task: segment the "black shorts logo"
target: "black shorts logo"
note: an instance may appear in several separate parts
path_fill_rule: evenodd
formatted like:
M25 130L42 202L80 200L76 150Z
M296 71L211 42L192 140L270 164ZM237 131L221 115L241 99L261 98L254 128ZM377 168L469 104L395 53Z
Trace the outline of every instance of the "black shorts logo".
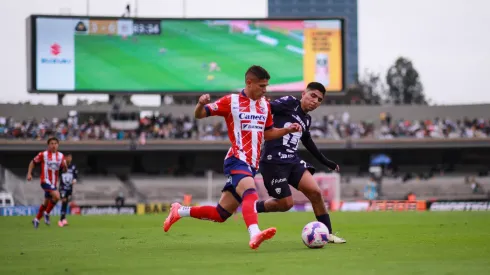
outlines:
M271 184L272 185L282 183L287 181L287 179L285 178L282 178L278 179L272 179Z

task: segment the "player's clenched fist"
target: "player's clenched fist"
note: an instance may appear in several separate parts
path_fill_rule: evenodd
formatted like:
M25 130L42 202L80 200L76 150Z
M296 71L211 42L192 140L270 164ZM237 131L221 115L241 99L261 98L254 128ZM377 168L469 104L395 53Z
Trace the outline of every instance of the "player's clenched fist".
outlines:
M202 95L199 99L199 103L203 105L205 105L209 103L210 101L210 96L209 94L206 94Z
M301 126L297 123L291 123L293 124L289 125L288 129L290 133L297 132L301 132L302 130Z

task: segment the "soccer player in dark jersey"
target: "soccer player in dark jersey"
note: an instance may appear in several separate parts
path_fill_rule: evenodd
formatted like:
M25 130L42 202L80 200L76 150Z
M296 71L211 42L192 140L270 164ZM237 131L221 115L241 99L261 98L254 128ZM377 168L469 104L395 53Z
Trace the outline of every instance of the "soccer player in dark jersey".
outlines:
M257 212L284 212L289 210L293 205L292 195L289 185L301 191L310 201L318 221L324 223L330 231L329 242L336 243L345 243L345 240L334 235L329 215L325 206L320 188L312 176L315 172L315 168L301 159L297 153L298 146L300 140L306 148L314 157L331 170L339 171L339 166L334 162L326 158L318 149L312 139L309 130L311 123L311 117L307 114L314 110L321 104L326 92L325 87L317 82L310 82L302 94L301 101L292 96L285 96L270 103L273 116L274 127L286 128L293 123L299 123L302 128L301 132L290 133L278 139L266 141L262 153L259 167L263 177L265 187L272 198L265 201L257 201L256 206Z
M66 217L66 213L68 204L71 199L72 194L73 190L73 185L76 184L78 177L78 171L76 166L72 162L72 153L66 153L65 158L67 165L67 171L60 171L60 187L59 187L62 204L61 209L61 216L58 225L62 227L68 224Z

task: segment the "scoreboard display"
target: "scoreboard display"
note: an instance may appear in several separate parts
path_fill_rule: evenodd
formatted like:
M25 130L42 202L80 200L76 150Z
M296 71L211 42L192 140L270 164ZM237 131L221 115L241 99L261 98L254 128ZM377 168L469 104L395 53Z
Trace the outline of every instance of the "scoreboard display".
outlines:
M161 30L160 27L161 22L157 20L134 20L133 25L133 33L136 35L160 35Z
M316 19L159 19L56 16L33 15L27 19L28 39L28 52L30 50L28 87L30 92L41 93L122 93L143 94L166 93L226 93L242 90L244 83L243 74L248 67L255 64L265 67L271 75L269 91L286 93L302 91L310 81L323 83L329 93L342 93L345 87L344 54L344 23L342 19L330 18Z
M98 35L98 34L102 35L106 35L110 34L112 35L117 34L118 26L118 21L114 20L88 20L89 24L88 33Z

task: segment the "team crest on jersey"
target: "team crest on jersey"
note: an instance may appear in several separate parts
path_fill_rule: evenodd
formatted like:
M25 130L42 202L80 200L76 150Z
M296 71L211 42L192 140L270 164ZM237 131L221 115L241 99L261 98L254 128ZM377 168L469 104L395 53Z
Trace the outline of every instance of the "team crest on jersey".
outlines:
M218 105L216 103L212 103L211 105L210 103L210 107L213 111L217 111L218 109Z

